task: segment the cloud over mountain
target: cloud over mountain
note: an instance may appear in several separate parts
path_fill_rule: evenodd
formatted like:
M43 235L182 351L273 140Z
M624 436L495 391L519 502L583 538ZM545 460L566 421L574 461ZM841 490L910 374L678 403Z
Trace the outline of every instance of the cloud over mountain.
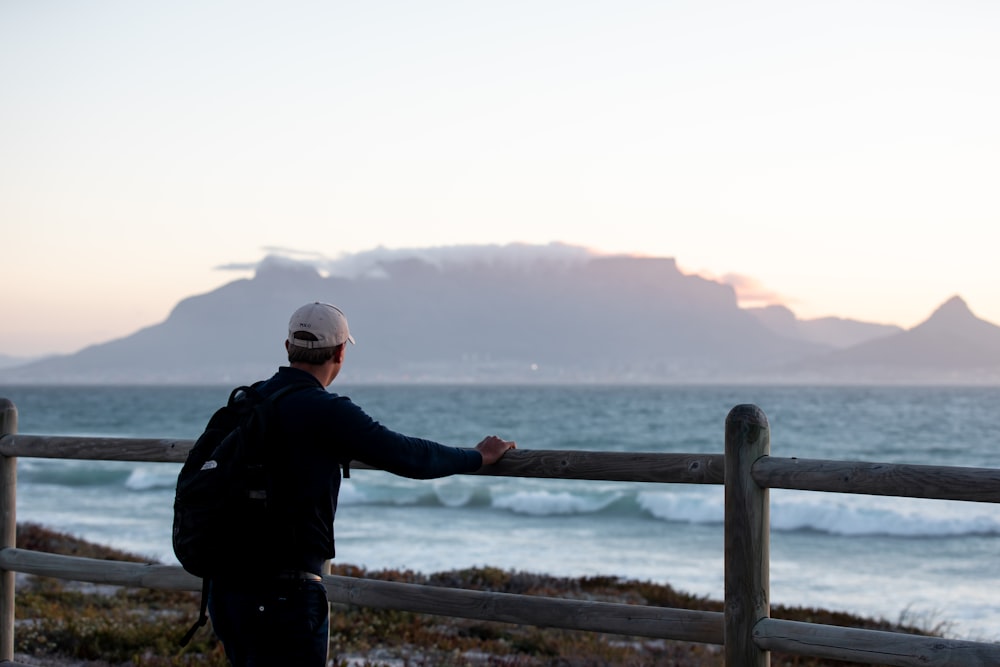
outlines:
M315 252L279 247L269 247L264 249L268 254L261 262L247 263L232 263L216 267L221 270L244 271L277 265L314 267L321 275L355 279L360 278L387 277L383 267L403 261L419 261L443 270L469 266L505 266L509 268L536 267L540 265L562 266L583 263L602 254L583 247L556 242L545 245L521 244L459 245L416 248L391 248L379 247L365 251L344 254L331 258Z

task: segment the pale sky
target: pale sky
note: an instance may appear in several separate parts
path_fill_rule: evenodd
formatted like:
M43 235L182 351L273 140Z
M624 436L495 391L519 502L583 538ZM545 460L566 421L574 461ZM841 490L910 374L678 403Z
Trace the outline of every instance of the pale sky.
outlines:
M1000 325L1000 4L992 0L819 2L801 0L748 2L617 0L280 2L4 0L0 5L0 354L19 356L76 351L162 321L177 302L242 276L215 267L257 261L273 246L331 257L375 249L490 244L563 242L605 252L674 257L683 271L716 277L739 275L803 318L834 316L913 327L956 293L981 317Z

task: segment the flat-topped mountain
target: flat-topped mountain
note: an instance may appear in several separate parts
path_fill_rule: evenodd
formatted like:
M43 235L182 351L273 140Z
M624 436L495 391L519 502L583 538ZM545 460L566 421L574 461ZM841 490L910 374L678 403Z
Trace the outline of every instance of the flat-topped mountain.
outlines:
M66 355L0 371L0 382L235 382L267 374L284 360L283 342L290 313L301 304L315 299L336 303L346 312L358 344L350 348L342 377L346 381L641 381L678 382L723 378L824 351L826 346L779 336L738 307L732 287L680 272L672 258L596 257L570 262L475 261L443 265L413 257L387 261L355 277L322 276L315 268L285 260L263 261L253 278L234 281L208 293L181 300L165 321L128 336Z

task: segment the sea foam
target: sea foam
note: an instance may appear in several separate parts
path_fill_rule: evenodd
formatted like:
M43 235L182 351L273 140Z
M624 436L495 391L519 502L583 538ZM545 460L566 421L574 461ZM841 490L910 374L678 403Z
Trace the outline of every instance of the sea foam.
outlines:
M622 494L610 494L603 496L585 496L573 494L569 492L554 492L542 490L519 492L498 497L493 500L494 507L511 511L516 513L540 516L578 514L584 514L598 512L606 508L620 498Z

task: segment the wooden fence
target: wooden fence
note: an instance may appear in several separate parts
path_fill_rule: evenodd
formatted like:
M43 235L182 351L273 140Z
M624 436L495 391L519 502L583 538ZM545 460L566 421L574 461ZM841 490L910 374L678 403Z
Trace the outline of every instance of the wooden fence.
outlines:
M1000 644L964 641L789 621L770 618L769 561L769 488L775 488L1000 503L1000 470L990 469L780 458L771 456L768 419L756 405L738 405L726 417L724 455L512 450L499 463L475 473L484 475L612 481L725 485L724 612L711 612L463 590L327 575L323 580L330 602L483 620L722 645L727 667L765 667L775 649L793 655L906 667L983 667L1000 665ZM38 436L17 434L17 410L9 400L0 398L0 665L14 657L14 572L88 582L171 590L200 590L200 580L175 566L97 560L16 549L16 457L182 463L193 441L185 440Z

